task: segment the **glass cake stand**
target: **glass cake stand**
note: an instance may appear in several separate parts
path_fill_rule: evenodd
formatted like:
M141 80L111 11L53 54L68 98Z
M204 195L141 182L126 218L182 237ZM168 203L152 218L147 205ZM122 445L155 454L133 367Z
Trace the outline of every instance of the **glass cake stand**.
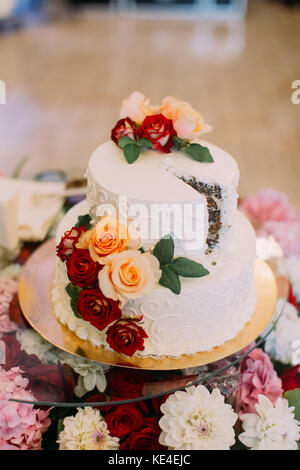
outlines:
M69 407L81 407L85 406L104 407L134 402L150 401L152 407L159 406L166 396L177 391L193 385L202 384L211 389L217 387L230 403L234 405L238 394L240 379L240 365L243 359L254 349L262 344L276 325L283 311L285 301L288 295L289 284L286 278L279 273L278 266L283 264L281 259L271 259L270 263L277 282L278 298L285 299L277 304L271 320L260 335L248 345L242 349L219 360L200 366L167 370L153 370L141 369L117 365L110 365L68 353L42 340L38 350L30 349L31 339L21 341L32 328L24 317L20 308L18 295L13 301L10 307L11 319L16 322L19 328L18 333L1 334L0 343L5 343L4 361L1 365L7 370L13 367L18 367L24 371L24 376L29 379L29 387L35 400L15 400L41 406ZM85 381L85 391L80 386ZM22 349L20 343L28 344ZM37 355L29 353L37 351ZM35 339L39 338L36 332ZM87 369L90 373L87 378Z

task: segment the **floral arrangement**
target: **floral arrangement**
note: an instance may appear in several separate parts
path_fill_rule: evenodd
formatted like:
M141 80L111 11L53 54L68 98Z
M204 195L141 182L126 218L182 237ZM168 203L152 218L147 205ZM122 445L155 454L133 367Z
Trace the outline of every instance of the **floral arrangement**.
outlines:
M209 163L213 162L213 158L208 148L201 145L193 141L202 134L211 130L211 126L205 123L201 114L193 109L190 104L171 96L165 97L159 106L152 106L149 101L141 92L134 91L127 99L123 101L120 113L121 118L116 124L111 133L111 139L121 148L128 163L131 164L137 160L142 149L152 149L165 153L169 153L173 150L180 150L196 161Z
M33 405L25 403L10 402L8 401L11 397L26 400L34 400L32 393L27 389L29 380L23 377L23 373L18 367L14 367L6 372L0 365L0 450L37 450L41 449L42 434L47 430L50 425L49 412L38 409L34 409Z
M0 367L0 450L72 449L89 450L154 450L249 449L262 450L281 449L288 450L297 449L300 438L300 358L293 348L293 343L300 338L299 306L300 302L300 259L296 246L299 241L298 235L287 244L277 239L285 253L285 268L291 283L288 303L279 300L278 309L283 310L280 320L261 348L253 348L240 363L240 385L233 396L224 393L225 385L214 379L197 386L188 386L200 375L198 370L177 371L166 373L167 387L163 381L158 382L154 371L141 370L138 374L130 368L105 368L100 364L62 352L44 340L26 324L18 306L17 281L20 270L19 265L12 265L0 272L0 354L4 359ZM94 243L96 231L89 236L85 234L94 229L86 216L66 234L58 248L59 255L69 267L70 283L81 291L99 289L99 275L107 265L102 262L114 250L115 254L139 250L138 245L131 246L132 239L107 238L105 246ZM288 225L299 217L290 206L284 195L268 190L251 195L240 203L244 211L251 211L251 219L256 219L258 232L263 233L270 217ZM110 315L115 318L120 299L113 300L101 291L99 299L91 291L91 318L105 324ZM120 345L118 333L120 327L127 335L142 336L140 321L127 324L121 317L112 321L111 326L118 325L111 331L112 343ZM76 402L80 396L84 408L61 408L43 409L31 404L9 401L13 399ZM157 384L157 398L113 405L109 402L122 401L147 395ZM161 244L150 254L158 260L160 272L173 261L171 250L167 259L159 260ZM170 394L170 383L186 389ZM101 307L99 317L92 307L98 300ZM88 248L76 246L79 240L83 243L92 243ZM94 406L98 401L107 406ZM78 249L78 256L73 256Z
M89 322L96 328L105 333L108 345L116 352L127 356L131 356L138 351L144 351L144 340L148 337L142 325L142 316L134 318L127 318L122 315L122 309L126 302L145 296L159 283L176 294L180 294L181 288L180 277L201 277L210 274L201 264L184 257L174 257L174 242L171 235L163 238L154 246L152 252L144 250L137 234L115 218L110 216L104 216L93 226L89 215L79 217L77 224L64 234L57 248L57 256L66 263L67 273L70 283L66 286L66 291L70 298L70 305L75 315Z

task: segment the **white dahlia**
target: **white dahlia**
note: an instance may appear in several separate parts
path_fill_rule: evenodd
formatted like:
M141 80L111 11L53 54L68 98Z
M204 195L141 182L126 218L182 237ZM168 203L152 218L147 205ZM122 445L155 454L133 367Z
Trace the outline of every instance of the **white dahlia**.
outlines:
M19 264L9 264L9 265L0 270L0 279L11 279L17 281L21 273L22 268L21 267ZM0 264L1 266L1 262Z
M161 407L164 416L160 419L159 424L162 430L159 440L161 444L166 446L170 449L183 450L214 450L229 449L235 442L233 426L237 419L237 415L229 404L224 404L224 398L218 389L215 389L210 393L203 385L187 387L185 391L178 391L171 395Z
M286 258L286 266L288 274L288 276L292 285L293 291L294 294L298 302L300 302L300 257L293 256L293 257Z
M240 417L243 426L244 432L239 435L239 438L242 443L254 450L297 450L297 441L300 437L299 430L300 432L299 422L294 417L294 407L289 407L286 399L279 397L274 407L272 403L266 396L260 394L258 397L258 402L255 407L258 414L246 413Z
M43 338L35 331L31 329L21 329L17 331L17 339L21 345L21 349L25 351L29 355L33 354L37 356L43 364L57 363L58 359L57 353L58 349L48 342Z
M119 439L110 435L106 422L97 409L90 407L83 408L79 408L76 416L66 417L63 422L65 428L60 432L58 442L60 450L117 450L119 447Z
M104 392L106 388L106 380L105 373L109 368L109 366L105 365L66 353L61 353L60 358L61 362L68 365L79 375L78 382L74 390L75 396L82 397L86 393L93 390L96 386L99 392Z
M298 313L295 307L291 304L283 299L279 299L276 308L280 312L283 308L283 312L276 325L276 326L267 337L265 342L264 349L267 354L273 359L277 360L285 364L296 364L298 355L296 350L300 337L300 318L298 317Z

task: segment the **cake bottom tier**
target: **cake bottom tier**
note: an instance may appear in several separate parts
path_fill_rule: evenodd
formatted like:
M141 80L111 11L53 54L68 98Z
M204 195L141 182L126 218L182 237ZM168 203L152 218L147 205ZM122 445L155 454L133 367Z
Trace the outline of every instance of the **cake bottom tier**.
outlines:
M130 318L143 316L143 327L149 337L145 339L145 349L134 354L137 356L160 358L165 356L170 357L178 357L184 354L193 354L203 351L208 351L234 338L250 319L255 310L256 296L254 282L255 234L251 225L242 213L237 212L229 234L226 249L217 250L206 256L202 262L210 273L207 277L192 279L182 278L180 296L159 285L148 296L127 302L122 310L123 317ZM65 265L58 259L52 294L52 298L57 318L80 338L90 342L95 346L111 350L106 341L105 331L100 331L87 322L75 316L71 308L65 288L69 282ZM57 232L58 239L76 223L78 216L88 213L87 202L83 201L68 212L62 221Z

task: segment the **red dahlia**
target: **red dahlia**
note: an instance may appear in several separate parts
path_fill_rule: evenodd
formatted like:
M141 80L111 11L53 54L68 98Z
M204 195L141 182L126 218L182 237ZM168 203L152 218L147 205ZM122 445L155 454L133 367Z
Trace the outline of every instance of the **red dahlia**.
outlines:
M84 320L88 321L99 330L103 330L112 322L122 317L122 313L119 307L119 302L106 298L99 289L85 289L80 292L77 305L77 310L79 314Z
M71 230L65 232L59 244L56 248L56 251L57 255L63 262L67 260L73 252L75 248L75 246L78 241L80 237L86 230L84 226L78 227L74 226Z
M176 136L176 131L174 130L172 120L168 119L160 113L155 115L151 115L146 117L138 130L138 137L140 138L144 137L148 139L152 142L152 146L154 150L159 150L166 153L170 153L171 149L173 146L173 137Z
M68 277L73 284L80 287L87 287L93 284L97 279L100 268L99 264L93 261L90 255L89 250L83 249L75 249L68 259L66 264L67 266Z
M121 119L120 119L112 130L111 133L111 138L114 142L118 144L119 139L126 136L131 138L135 140L137 132L137 126L128 116L127 118Z
M149 337L141 326L136 323L140 320L130 319L121 319L108 328L107 333L107 341L111 348L120 353L124 354L128 356L132 356L137 350L144 351L144 338Z

